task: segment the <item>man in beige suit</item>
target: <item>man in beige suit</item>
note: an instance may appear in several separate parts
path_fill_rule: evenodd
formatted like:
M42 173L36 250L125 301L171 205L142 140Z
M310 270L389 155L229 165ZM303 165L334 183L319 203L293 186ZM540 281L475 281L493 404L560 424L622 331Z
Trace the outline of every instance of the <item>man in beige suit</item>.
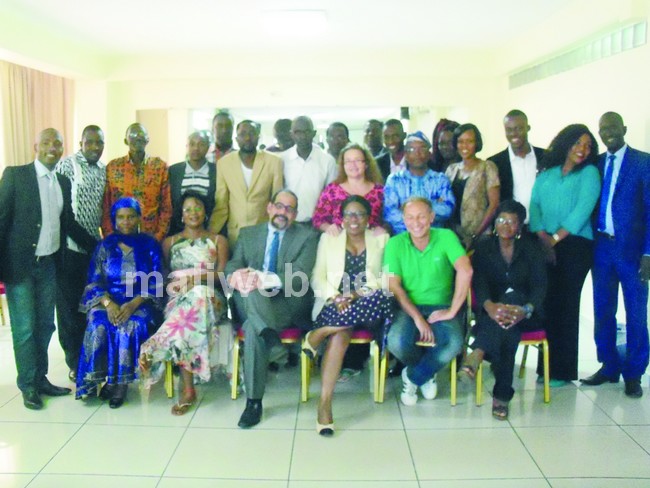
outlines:
M259 125L252 121L244 120L236 126L236 139L240 150L228 154L219 160L217 164L216 205L211 217L209 227L212 232L219 233L227 221L228 239L232 249L242 227L258 224L268 220L267 205L273 195L283 187L283 169L281 159L269 153L257 150L259 135Z

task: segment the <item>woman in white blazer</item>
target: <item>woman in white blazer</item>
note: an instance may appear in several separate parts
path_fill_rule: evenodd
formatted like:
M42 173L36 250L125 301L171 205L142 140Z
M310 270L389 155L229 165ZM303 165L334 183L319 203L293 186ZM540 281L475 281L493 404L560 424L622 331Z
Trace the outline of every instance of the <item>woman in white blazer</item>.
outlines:
M368 230L368 220L372 207L362 196L352 195L344 200L341 206L343 221L343 231L336 236L325 233L321 236L311 282L315 295L315 302L313 310L314 329L307 334L303 346L304 352L314 358L317 353L317 349L324 340L329 339L322 362L322 378L321 395L318 407L317 430L320 435L333 436L332 403L333 392L350 339L353 328L362 326L371 329L381 329L393 316L391 298L383 291L381 278L383 251L388 238L387 234L376 236Z

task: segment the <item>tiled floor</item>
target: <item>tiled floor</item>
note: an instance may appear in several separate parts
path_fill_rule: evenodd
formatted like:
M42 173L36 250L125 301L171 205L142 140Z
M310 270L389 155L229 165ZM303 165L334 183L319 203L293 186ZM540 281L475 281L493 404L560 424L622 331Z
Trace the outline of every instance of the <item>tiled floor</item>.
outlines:
M541 389L535 383L533 352L525 379L516 381L509 422L493 420L490 410L491 381L488 377L483 407L475 407L471 391L460 391L458 406L450 407L448 383L441 381L439 398L430 402L421 399L415 407L404 407L397 400L398 381L389 381L385 404L374 404L368 391L368 375L359 376L338 389L334 407L337 432L333 439L320 438L315 432L315 409L319 383L316 377L312 383L312 396L308 404L299 403L298 369L270 373L264 421L249 432L235 427L246 399L230 400L227 383L223 378L201 388L201 403L182 418L170 415L171 404L158 384L147 398L141 397L137 387L130 388L128 404L115 411L95 400L86 404L68 398L46 398L46 409L36 412L24 409L16 386L9 328L0 327L0 487L51 487L236 488L340 488L521 488L592 488L596 487L645 488L650 487L650 395L646 376L643 381L645 396L638 401L624 397L621 384L588 389L574 385L552 390L552 404L543 404ZM581 335L581 375L596 370L589 317L584 317ZM50 379L56 384L66 384L66 370L57 341L52 340Z

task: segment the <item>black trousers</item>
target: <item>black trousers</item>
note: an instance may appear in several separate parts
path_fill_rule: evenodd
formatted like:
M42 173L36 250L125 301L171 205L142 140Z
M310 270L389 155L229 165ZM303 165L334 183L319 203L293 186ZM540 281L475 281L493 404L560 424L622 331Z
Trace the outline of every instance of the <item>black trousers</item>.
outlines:
M90 255L72 251L68 249L65 263L65 268L58 271L57 278L56 306L59 341L64 352L66 364L71 371L77 370L79 356L86 326L86 314L79 312L80 300L87 282L88 267L91 259Z
M529 320L524 320L509 329L503 329L483 311L479 316L474 330L475 340L472 346L473 350L479 348L485 352L485 359L491 362L495 381L493 392L493 397L504 402L509 402L514 395L513 382L513 372L516 353L521 337L522 332L541 328L540 322L535 315Z
M581 237L569 235L555 246L557 260L556 265L548 265L548 285L545 303L545 321L543 325L546 331L549 344L550 368L550 375L553 379L569 381L578 379L578 340L581 291L587 274L593 263L593 241ZM538 362L537 371L538 375L543 374L543 365L541 356Z

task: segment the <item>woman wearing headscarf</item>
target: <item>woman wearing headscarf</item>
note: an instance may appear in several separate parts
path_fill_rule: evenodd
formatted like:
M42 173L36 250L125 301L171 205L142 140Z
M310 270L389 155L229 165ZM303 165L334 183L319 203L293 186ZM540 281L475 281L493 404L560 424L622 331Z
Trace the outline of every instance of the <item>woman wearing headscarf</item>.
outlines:
M140 231L141 208L137 200L127 196L114 203L109 214L115 232L104 239L98 246L93 256L86 286L82 299L81 310L87 313L88 321L78 365L76 399L84 399L98 392L99 385L104 385L99 396L108 401L111 408L119 408L125 402L128 384L134 381L137 375L137 363L141 345L148 337L156 322L156 309L163 291L162 259L160 246L154 238Z

